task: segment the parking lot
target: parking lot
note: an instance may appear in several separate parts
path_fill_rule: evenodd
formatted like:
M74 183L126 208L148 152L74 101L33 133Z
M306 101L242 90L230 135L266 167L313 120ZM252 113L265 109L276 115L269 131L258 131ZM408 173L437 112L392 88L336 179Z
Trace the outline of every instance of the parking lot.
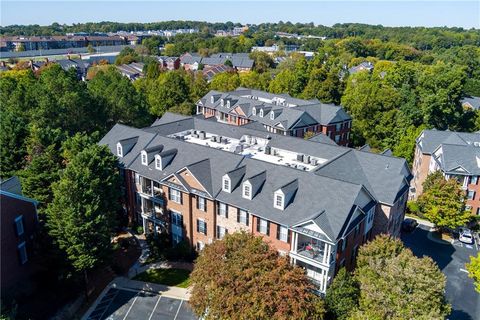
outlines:
M465 263L469 262L469 256L477 256L478 248L478 244L470 245L463 244L457 240L450 244L435 242L428 238L429 227L420 224L412 233L404 233L401 237L406 246L410 248L416 256L430 256L437 264L447 278L446 291L446 296L452 307L452 312L448 319L453 320L480 320L480 295L474 289L473 279L469 278L465 267Z
M106 294L100 300L93 311L85 318L89 320L104 320L144 319L147 320L159 319L172 320L190 320L197 319L190 308L187 301L179 299L168 297L154 293L126 289L110 288Z

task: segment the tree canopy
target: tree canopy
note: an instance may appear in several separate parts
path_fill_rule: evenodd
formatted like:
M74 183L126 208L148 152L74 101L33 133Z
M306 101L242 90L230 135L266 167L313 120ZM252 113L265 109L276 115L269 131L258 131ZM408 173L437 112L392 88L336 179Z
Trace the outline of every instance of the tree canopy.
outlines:
M477 257L471 256L470 257L470 263L467 264L466 267L470 277L474 280L475 286L475 290L480 293L480 254L477 254Z
M312 286L302 269L292 266L286 257L282 257L259 237L244 232L240 233L228 234L222 239L206 246L199 255L191 276L191 282L193 286L191 293L190 304L198 316L203 316L207 319L323 319L323 301L311 292Z

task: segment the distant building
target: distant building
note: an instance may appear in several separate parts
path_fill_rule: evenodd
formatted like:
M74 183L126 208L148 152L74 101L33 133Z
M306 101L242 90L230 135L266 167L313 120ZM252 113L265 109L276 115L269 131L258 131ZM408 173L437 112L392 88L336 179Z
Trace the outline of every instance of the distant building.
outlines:
M206 118L214 117L217 121L239 126L255 122L261 123L267 131L279 134L303 138L307 132L322 133L328 136L339 145L349 145L352 118L339 106L321 103L317 100L305 100L294 98L286 94L274 94L258 90L239 88L237 90L225 93L217 91L211 91L197 102L197 114L202 114Z
M370 72L374 69L374 65L370 62L364 61L366 62L363 62L358 65L352 67L348 69L348 73L350 74L354 74L362 71L366 71Z
M180 57L180 62L185 70L198 70L199 65L201 64L205 66L214 66L223 65L229 60L232 64L233 68L240 72L244 71L248 71L252 70L254 63L253 59L250 59L248 53L221 53L213 54L208 57L203 57L195 53L186 53Z
M175 70L179 69L181 62L180 63L180 58L176 57L158 56L157 59L158 60L161 67L168 70Z
M117 70L124 76L133 81L144 76L143 70L144 68L144 63L140 63L135 62L128 64L124 64L116 66Z
M473 133L431 130L424 130L417 139L413 165L413 173L414 177L411 185L409 197L416 200L423 192L423 183L429 174L436 171L441 171L446 179L457 179L465 190L467 195L467 209L472 210L473 214L480 215L480 186L479 182L480 172L480 133Z
M225 72L233 71L233 68L229 66L225 65L214 65L210 66L207 66L202 70L201 71L204 77L206 78L207 82L210 82L213 78L216 75L220 73Z
M0 204L1 252L1 292L2 298L10 295L14 295L20 291L27 289L30 276L35 272L36 267L32 259L33 249L35 240L34 235L37 223L37 201L23 196L20 181L16 176L0 182Z
M466 108L474 110L480 110L480 97L470 96L465 96L461 101L461 103L464 108Z

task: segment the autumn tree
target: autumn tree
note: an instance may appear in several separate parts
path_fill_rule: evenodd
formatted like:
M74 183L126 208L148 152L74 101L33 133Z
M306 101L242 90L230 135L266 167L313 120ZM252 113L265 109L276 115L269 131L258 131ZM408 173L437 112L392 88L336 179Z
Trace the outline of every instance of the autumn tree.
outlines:
M228 91L232 91L236 89L236 88L240 86L240 79L238 73L234 72L221 72L223 73L216 74L213 78L210 84L210 89L215 90L227 92Z
M205 247L198 258L191 279L193 285L192 294L189 302L197 315L209 319L323 319L324 308L322 300L311 292L313 288L302 269L292 266L286 257L282 257L259 237L243 232L224 236L225 238Z
M360 248L355 273L355 279L358 283L360 288L359 307L351 315L350 319L388 319L443 319L449 314L451 309L444 296L445 290L446 278L430 257L416 258L409 249L405 248L399 239L394 239L385 235L379 237Z
M426 218L433 223L437 228L442 229L447 228L454 229L458 227L463 226L472 218L471 212L465 210L465 193L462 189L458 181L453 177L447 180L439 170L428 175L423 185L423 192L418 201L420 209Z

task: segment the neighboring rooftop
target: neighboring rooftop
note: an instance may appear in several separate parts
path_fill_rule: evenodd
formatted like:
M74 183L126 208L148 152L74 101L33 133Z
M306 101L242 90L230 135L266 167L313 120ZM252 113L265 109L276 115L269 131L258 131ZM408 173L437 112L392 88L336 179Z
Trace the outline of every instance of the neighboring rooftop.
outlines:
M3 191L19 195L23 195L20 181L17 176L14 176L10 178L5 180L0 180L0 190Z
M427 154L432 154L441 144L462 145L470 145L474 147L480 147L480 133L473 133L448 131L432 130L423 130L419 137L417 139L417 144L421 149L422 153Z
M480 108L480 97L472 96L465 96L461 101L462 105L472 109L475 110L479 110Z

